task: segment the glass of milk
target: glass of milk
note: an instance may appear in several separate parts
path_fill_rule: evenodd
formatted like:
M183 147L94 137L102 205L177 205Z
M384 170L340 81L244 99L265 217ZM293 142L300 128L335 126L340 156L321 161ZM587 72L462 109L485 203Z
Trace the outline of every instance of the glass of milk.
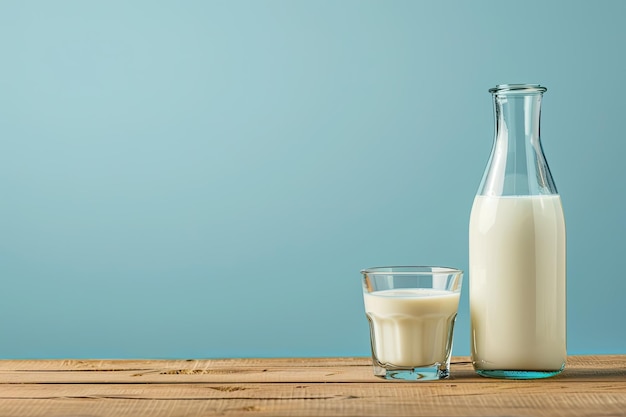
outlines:
M456 318L462 284L463 272L455 268L424 266L393 266L368 268L361 271L365 311L370 325L370 336L374 370L375 375L386 379L397 380L436 380L448 377L452 344L454 323Z

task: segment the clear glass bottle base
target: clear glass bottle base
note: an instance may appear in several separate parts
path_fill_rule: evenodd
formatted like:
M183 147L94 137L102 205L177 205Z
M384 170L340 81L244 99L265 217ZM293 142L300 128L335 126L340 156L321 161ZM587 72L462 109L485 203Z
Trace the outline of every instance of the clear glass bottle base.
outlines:
M514 379L519 380L536 379L540 379L552 377L557 375L561 373L562 369L558 370L552 371L530 371L508 370L476 370L477 374L484 377L504 379Z
M449 368L441 364L434 364L436 365L425 367L418 367L406 369L386 369L380 366L374 365L374 374L379 377L389 380L421 381L423 381L446 379L449 377Z

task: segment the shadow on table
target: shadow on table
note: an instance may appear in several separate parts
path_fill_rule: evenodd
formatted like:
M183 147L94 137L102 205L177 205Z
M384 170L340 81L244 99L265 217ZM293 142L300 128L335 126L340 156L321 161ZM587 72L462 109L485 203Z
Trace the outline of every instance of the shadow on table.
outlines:
M556 376L544 379L516 380L511 380L494 378L482 377L475 373L472 366L471 361L453 361L451 364L451 379L458 380L466 380L483 381L487 382L492 381L561 381L574 382L578 381L582 382L599 381L609 382L610 381L620 382L626 384L626 367L610 368L588 368L566 367L562 373Z

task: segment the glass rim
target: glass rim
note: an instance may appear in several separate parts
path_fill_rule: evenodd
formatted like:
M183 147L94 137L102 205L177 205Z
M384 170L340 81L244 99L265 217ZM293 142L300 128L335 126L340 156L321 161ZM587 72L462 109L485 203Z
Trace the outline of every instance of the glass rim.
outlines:
M495 87L488 90L491 94L514 93L530 93L528 94L537 93L543 93L547 91L547 88L538 84L499 84Z
M359 272L364 275L428 275L445 273L450 274L456 274L463 273L463 270L457 268L442 266L412 266L398 265L396 266L392 266L372 267L363 269Z

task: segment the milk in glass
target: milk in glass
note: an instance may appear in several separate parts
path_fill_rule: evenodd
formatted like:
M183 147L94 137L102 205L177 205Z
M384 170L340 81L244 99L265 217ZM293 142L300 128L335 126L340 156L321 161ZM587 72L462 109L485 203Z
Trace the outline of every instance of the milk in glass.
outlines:
M457 312L460 292L430 289L391 289L364 294L365 310L373 332L372 348L375 356L380 363L401 367L414 367L431 365L445 362L449 355L452 331Z

